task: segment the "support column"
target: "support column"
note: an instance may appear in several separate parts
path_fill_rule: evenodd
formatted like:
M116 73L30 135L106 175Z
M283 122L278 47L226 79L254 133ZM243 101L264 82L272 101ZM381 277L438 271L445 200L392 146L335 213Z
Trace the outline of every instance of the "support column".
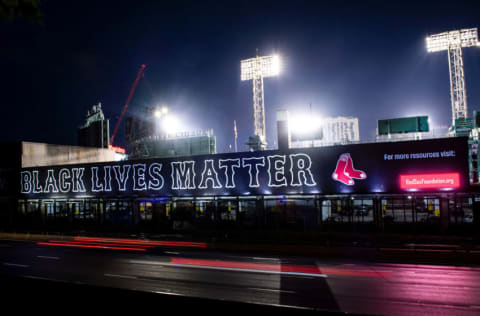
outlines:
M477 229L480 228L480 196L471 197L473 198L473 221L474 225Z
M384 226L383 215L381 199L380 197L375 197L372 202L373 204L373 214L374 218L375 226L377 230L383 232L384 230Z
M442 196L440 199L440 215L441 231L442 233L447 231L448 230L449 220L449 200L448 196Z

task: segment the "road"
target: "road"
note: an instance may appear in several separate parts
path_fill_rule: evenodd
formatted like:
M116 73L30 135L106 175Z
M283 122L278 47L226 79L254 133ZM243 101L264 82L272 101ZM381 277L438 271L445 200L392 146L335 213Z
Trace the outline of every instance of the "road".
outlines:
M464 266L443 266L325 260L307 257L281 257L215 252L199 247L186 247L182 244L174 245L128 244L113 241L83 240L68 243L51 241L46 243L39 243L23 241L0 240L0 275L20 276L32 279L63 281L73 283L134 290L153 293L178 295L227 301L282 306L290 306L321 311L336 311L346 313L396 315L428 314L433 315L480 315L480 267Z

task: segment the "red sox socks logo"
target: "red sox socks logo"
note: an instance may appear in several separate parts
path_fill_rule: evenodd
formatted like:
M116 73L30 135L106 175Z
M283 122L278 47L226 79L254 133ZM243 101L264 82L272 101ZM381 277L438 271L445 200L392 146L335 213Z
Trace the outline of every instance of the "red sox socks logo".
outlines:
M367 175L364 171L354 169L352 159L349 153L345 153L339 156L337 163L336 168L332 176L333 179L347 185L354 185L354 180L351 178L358 179L366 179Z

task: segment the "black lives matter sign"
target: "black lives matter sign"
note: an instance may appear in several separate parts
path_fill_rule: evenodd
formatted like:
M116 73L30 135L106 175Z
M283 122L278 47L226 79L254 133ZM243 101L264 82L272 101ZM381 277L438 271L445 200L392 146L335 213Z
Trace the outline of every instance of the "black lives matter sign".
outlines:
M455 189L460 190L468 187L468 146L466 138L447 138L409 142L376 143L312 148L293 149L286 152L272 151L230 153L180 158L150 159L131 161L92 164L70 165L22 169L19 175L20 193L29 198L50 197L109 196L173 196L309 194L392 193L405 192L400 183L403 176L427 175L458 174L458 184Z

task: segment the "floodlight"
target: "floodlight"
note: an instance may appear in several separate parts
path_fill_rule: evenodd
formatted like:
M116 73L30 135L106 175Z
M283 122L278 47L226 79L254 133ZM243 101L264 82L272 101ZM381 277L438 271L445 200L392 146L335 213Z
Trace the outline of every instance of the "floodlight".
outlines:
M468 112L466 95L464 69L463 65L462 48L476 46L480 46L478 39L478 33L477 28L473 28L469 29L464 29L445 32L429 36L426 39L426 47L428 52L448 51L450 79L450 90L452 110L452 126L455 126L455 121L460 118L468 118Z
M164 116L160 123L163 131L168 134L173 134L179 131L180 131L181 126L179 120L175 117L173 115L169 114Z
M253 106L254 134L259 141L259 143L251 147L255 150L266 148L266 138L265 115L264 101L263 78L277 76L280 72L280 59L278 55L272 55L270 56L259 56L241 61L241 80L243 81L252 80L253 84Z
M168 113L168 108L165 106L160 107L162 108L158 107L156 108L153 113L155 117L155 118L159 119L160 118Z
M445 50L447 50L452 47L467 47L476 46L480 45L478 41L478 35L477 28L473 28L469 29L465 29L446 32L441 33L429 36L426 38L427 52L435 52Z
M252 58L241 61L241 80L243 81L261 78L277 76L280 71L280 59L278 55L273 55L271 56L265 56Z
M318 117L313 116L309 115L303 116L295 116L289 119L289 128L293 133L300 134L310 134L320 129L322 125L322 120Z

